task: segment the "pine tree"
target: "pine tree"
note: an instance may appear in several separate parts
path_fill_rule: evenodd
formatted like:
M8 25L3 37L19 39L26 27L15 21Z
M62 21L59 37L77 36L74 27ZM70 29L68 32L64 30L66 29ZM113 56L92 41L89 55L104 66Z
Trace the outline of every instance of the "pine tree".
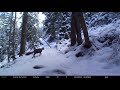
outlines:
M72 16L70 17L72 17L71 22L71 46L74 46L76 43L76 41L78 45L81 45L82 43L81 30L83 30L84 37L85 41L84 47L89 48L91 47L91 43L90 43L87 29L83 14L82 12L72 12Z
M74 46L76 43L76 41L78 45L81 45L82 43L81 31L80 24L80 13L78 12L72 12L72 16L70 17L72 17L71 22L71 46Z
M21 34L21 40L20 53L19 52L20 55L18 56L23 56L21 55L25 53L26 40L27 26L28 16L28 12L24 12L23 15L22 29Z
M12 54L13 52L12 58L13 56L13 60L15 60L15 35L16 23L16 12L15 13L14 12L15 18L13 22L13 36L12 41L13 39L12 44L13 51Z
M43 33L41 32L40 31L41 27L40 29L39 24L38 12L29 12L28 15L28 20L29 22L27 24L27 29L28 27L27 34L27 38L26 36L27 40L27 47L28 45L27 50L30 49L34 48L33 47L33 43L34 44L40 45L41 43L39 39L41 35L39 35Z
M84 36L85 40L85 42L84 47L89 48L92 46L90 41L89 38L87 29L86 25L83 14L81 11L80 16L80 24L83 31Z
M11 34L12 30L12 22L13 16L13 12L11 12L10 23L10 28L9 35L8 48L8 62L10 62L10 57L12 53L11 52L10 47L11 49L11 44L12 40L11 36L12 32Z
M6 58L6 54L7 56L8 62L10 62L10 58L12 54L11 50L12 52L12 46L11 48L12 44L11 46L12 42L12 37L13 23L13 12L1 12L0 17L1 24L0 22L1 26L0 27L1 30L0 31L1 34L0 35L0 47L2 47L1 52L1 57L0 57L3 62L4 58Z
M71 16L70 18L71 13L69 12L44 12L43 14L47 15L46 16L46 18L44 24L44 31L46 31L45 37L46 36L47 37L49 42L56 41L63 39L68 39L69 37L68 31L69 33L70 31L70 20Z

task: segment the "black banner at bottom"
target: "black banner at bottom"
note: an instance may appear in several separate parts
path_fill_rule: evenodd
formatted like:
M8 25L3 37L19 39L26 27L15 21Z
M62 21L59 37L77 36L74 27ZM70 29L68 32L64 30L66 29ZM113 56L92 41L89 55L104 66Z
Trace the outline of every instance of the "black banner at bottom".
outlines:
M17 79L21 78L20 79L24 78L23 79L29 78L36 79L43 78L47 79L51 78L55 79L53 78L57 79L56 78L66 79L70 79L68 78L73 79L109 79L107 78L111 79L120 78L120 76L0 76L1 79L5 79L10 78Z

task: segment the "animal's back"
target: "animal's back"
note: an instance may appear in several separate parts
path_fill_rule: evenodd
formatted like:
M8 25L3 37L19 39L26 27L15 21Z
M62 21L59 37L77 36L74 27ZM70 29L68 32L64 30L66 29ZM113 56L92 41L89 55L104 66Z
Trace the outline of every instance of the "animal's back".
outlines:
M34 53L41 53L42 51L42 49L36 49L35 48Z

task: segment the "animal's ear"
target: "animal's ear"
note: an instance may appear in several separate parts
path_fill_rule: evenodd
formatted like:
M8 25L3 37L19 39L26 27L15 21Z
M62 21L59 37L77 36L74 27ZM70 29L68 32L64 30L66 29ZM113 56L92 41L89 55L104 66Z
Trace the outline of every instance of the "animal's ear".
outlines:
M44 50L44 47L41 49Z

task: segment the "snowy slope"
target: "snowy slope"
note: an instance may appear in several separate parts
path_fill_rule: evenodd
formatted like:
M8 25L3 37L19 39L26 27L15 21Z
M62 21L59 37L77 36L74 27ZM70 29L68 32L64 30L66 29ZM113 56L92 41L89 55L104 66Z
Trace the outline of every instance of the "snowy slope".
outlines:
M38 56L37 53L35 58L32 58L32 55L28 56L24 56L17 59L15 64L14 64L7 68L5 67L0 69L0 75L11 75L9 76L14 75L27 75L27 76L31 75L29 76L34 75L49 75L50 72L49 71L56 69L66 69L60 66L62 65L62 64L68 61L69 60L65 58L64 55L60 54L56 49L45 48L45 49L42 53L40 57L38 53ZM45 67L41 69L34 69L32 68L36 65L41 65Z
M32 58L32 55L28 56L25 56L18 58L14 64L8 67L4 67L0 69L0 75L3 76L14 76L18 75L27 76L53 76L51 75L56 76L56 75L63 76L68 76L87 75L120 75L120 72L119 67L112 66L112 69L110 65L109 67L106 61L105 63L104 61L109 55L106 52L111 52L111 49L106 48L106 49L98 51L94 57L86 57L88 56L81 58L75 58L75 56L69 56L73 54L72 52L69 52L68 58L66 53L66 55L62 54L57 50L53 48L45 48L45 49L42 53L40 57L38 53L35 58ZM40 65L44 67L39 69L34 69L32 68L36 65ZM60 73L61 70L64 73ZM58 72L55 72L55 70L57 71L58 69ZM105 52L106 54L104 54ZM103 52L104 50L104 53Z
M90 40L94 46L87 50L83 48L82 49L82 45L78 46L76 45L72 47L69 47L70 43L70 40L61 40L57 45L54 42L49 45L52 45L52 48L49 48L47 44L45 44L44 40L41 40L44 45L45 48L42 53L40 57L38 53L35 58L32 58L32 55L19 57L14 61L16 62L11 62L9 66L9 64L2 68L0 68L0 75L3 76L12 76L17 75L34 76L38 75L39 76L50 76L54 75L54 76L58 75L63 76L79 76L83 75L87 76L97 76L95 75L102 76L106 75L109 76L120 76L120 20L118 19L119 20L115 20L108 24L107 25L103 24L102 25L102 26L91 27L89 28L88 29ZM84 56L76 57L76 54L80 52L80 51L83 52ZM41 67L40 69L34 69L33 67L37 65ZM111 42L111 44L109 40L111 36L113 39ZM108 39L105 41L106 37ZM100 42L100 40L105 42ZM96 48L96 47L99 49L98 51ZM103 16L102 19L104 19ZM84 38L83 35L82 38ZM1 67L1 63L0 65Z

